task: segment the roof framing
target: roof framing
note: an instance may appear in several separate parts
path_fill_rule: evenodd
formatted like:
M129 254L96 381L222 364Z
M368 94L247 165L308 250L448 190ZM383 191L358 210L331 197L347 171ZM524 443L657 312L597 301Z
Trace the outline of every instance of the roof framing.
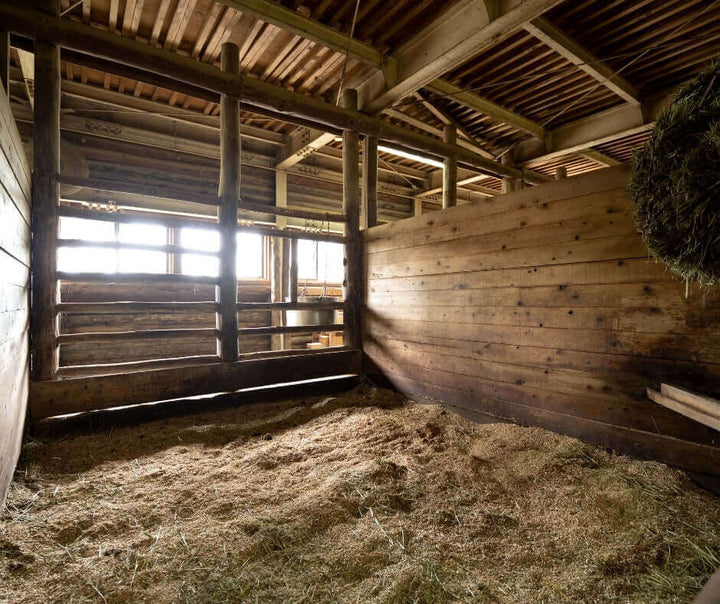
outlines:
M642 101L639 92L621 76L617 74L610 67L568 36L546 19L541 16L523 26L526 31L558 53L573 64L629 103L638 104Z

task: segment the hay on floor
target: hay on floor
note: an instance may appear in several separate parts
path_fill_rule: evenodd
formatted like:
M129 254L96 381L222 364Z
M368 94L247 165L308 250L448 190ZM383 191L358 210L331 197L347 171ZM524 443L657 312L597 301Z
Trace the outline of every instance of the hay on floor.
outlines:
M634 461L543 430L504 424L476 425L438 407L409 404L397 394L364 386L342 396L243 407L213 414L181 418L59 441L31 442L0 523L0 602L9 602L483 602L687 602L720 562L720 507L718 498L700 490L682 473L658 463Z

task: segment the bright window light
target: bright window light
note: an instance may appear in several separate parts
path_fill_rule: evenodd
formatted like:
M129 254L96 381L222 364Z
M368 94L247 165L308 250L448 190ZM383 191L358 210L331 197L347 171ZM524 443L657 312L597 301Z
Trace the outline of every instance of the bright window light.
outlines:
M117 270L117 250L111 248L93 247L80 248L72 247L59 247L57 255L57 267L59 271L74 273L82 272L105 273L115 273Z
M219 259L213 256L189 254L182 254L181 259L181 264L182 274L188 275L199 276L217 277L219 273Z
M262 235L255 233L237 233L237 245L236 268L238 279L259 279L263 277L263 251L264 247Z
M155 245L163 245L167 243L167 228L160 225L139 223L135 224L119 224L118 241L126 243L146 244Z
M167 255L163 252L159 252L144 250L126 250L118 250L117 265L117 271L123 273L140 273L163 274L167 272Z
M330 283L342 283L344 276L344 269L343 264L344 250L342 244L327 242L320 242L308 240L298 240L298 280L312 280Z
M443 168L443 163L439 161L402 150L379 145L377 150L381 151L421 163L439 168Z
M211 229L195 228L185 227L181 229L180 244L184 247L198 250L215 252L219 250L220 242L219 232L215 230Z
M59 237L63 239L75 239L89 241L115 241L115 223L111 222L87 219L67 217L61 217L59 223Z

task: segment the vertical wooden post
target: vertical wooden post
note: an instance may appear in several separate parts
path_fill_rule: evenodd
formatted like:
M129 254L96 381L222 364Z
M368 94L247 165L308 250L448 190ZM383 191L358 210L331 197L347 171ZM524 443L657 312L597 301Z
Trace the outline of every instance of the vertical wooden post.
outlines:
M290 239L290 263L289 286L289 301L292 303L297 303L298 299L298 239Z
M558 180L562 179L567 177L567 169L562 166L555 169L555 178Z
M443 209L457 206L457 161L455 156L445 157L443 168L443 190L442 205ZM456 143L456 129L454 125L449 124L444 126L443 131L443 138L445 143L455 145Z
M9 90L8 86L9 82L10 43L10 38L9 33L7 30L0 28L0 83L3 87L7 95L9 96Z
M346 129L343 133L342 160L343 168L343 210L347 217L345 232L346 241L345 246L343 291L345 303L344 311L345 333L345 345L358 350L361 346L362 265L362 244L359 226L359 214L360 196L358 166L358 133ZM357 90L347 88L343 93L342 103L344 108L358 110L358 99Z
M501 190L503 194L510 193L516 189L516 183L514 178L510 177L504 177L502 180L502 188ZM513 167L515 164L513 151L511 150L502 155L501 160L502 165Z
M377 225L377 210L378 198L377 194L378 172L378 139L374 136L366 136L364 140L363 157L363 169L362 176L363 180L362 191L361 218L361 229L366 229L371 228Z
M415 197L413 200L413 216L418 216L422 215L423 211L423 199L420 197Z
M283 302L285 294L283 284L287 285L287 278L284 279L283 266L286 247L286 240L280 237L271 237L271 302ZM275 206L280 207L287 207L287 171L278 170L275 174ZM281 350L285 348L285 336L281 334L271 336L271 350ZM285 324L284 310L276 310L271 313L273 326L281 326ZM287 220L284 216L276 216L275 220L277 229L285 229Z
M220 228L220 267L219 282L216 288L216 300L218 304L216 324L218 332L218 355L222 361L230 362L238 359L237 283L236 259L237 241L237 204L240 192L240 149L239 102L237 98L222 94L221 99L221 169L220 174L218 219ZM239 49L236 44L227 42L222 44L221 55L221 69L234 75L239 74Z
M32 352L32 375L35 380L51 380L57 371L59 358L57 305L59 293L56 252L58 233L59 188L57 178L60 167L60 113L61 91L60 52L59 46L40 40L35 40L35 82L37 95L34 107L34 128L31 224L32 236L31 251L32 283L31 330L33 347ZM59 16L59 0L44 0L41 5L44 10L54 16Z

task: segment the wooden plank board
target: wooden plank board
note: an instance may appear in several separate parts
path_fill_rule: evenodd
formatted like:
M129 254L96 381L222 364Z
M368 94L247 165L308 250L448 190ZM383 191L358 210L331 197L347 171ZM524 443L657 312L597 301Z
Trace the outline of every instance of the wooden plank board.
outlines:
M711 415L700 410L695 407L662 394L651 389L647 389L648 397L655 402L694 420L714 429L720 431L720 419L715 415Z
M697 394L680 388L663 383L661 386L661 394L672 399L690 406L704 413L714 417L720 419L720 401L703 396Z
M321 352L316 355L302 355L271 359L259 359L199 366L146 371L132 374L38 382L31 382L30 406L32 422L52 416L141 403L276 384L280 380L287 382L337 375L358 373L360 366L360 351Z

